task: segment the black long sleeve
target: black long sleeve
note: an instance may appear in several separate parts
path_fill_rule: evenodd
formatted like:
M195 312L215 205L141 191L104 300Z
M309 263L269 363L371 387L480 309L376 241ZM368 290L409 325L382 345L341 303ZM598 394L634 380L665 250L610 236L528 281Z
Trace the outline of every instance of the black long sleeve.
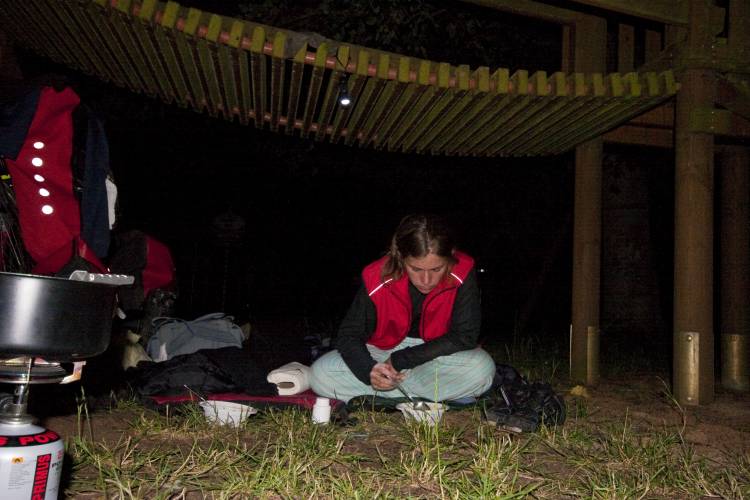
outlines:
M366 384L370 385L370 373L376 362L371 356L366 347L366 343L375 328L376 320L375 306L368 296L363 284L357 292L347 313L340 324L336 341L336 347L347 365L357 378Z
M400 350L391 355L391 362L396 370L402 370L418 366L437 357L476 347L481 325L481 311L479 290L475 273L473 269L458 289L453 309L450 327L445 335L420 345ZM353 302L339 328L336 346L347 365L357 378L366 384L370 383L369 374L376 362L370 355L365 344L376 327L376 310L363 285L356 294Z

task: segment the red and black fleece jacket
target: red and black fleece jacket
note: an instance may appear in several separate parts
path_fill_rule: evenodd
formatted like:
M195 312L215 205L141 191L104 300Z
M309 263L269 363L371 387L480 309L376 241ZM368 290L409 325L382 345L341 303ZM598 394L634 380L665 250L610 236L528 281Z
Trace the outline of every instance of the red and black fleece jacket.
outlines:
M397 280L385 282L380 275L387 258L382 258L365 267L363 271L363 283L339 328L336 346L350 370L364 383L370 384L369 374L376 362L367 350L367 344L384 349L389 349L399 344L406 336L422 338L426 343L397 351L391 354L391 361L395 369L402 370L418 366L437 357L476 347L481 325L480 295L472 258L464 253L456 252L457 262L439 285L427 295L420 293L409 281L406 275Z

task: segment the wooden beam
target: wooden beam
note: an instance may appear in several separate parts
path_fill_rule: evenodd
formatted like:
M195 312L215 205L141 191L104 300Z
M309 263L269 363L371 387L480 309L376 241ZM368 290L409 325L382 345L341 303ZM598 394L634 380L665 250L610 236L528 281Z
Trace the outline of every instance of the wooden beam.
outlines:
M688 4L686 0L571 0L571 4L581 4L599 8L607 11L674 26L685 27L688 23ZM563 8L531 0L461 0L463 1L515 14L549 21L561 24L570 24L584 14L576 10ZM710 22L712 29L723 27L724 9L714 6L711 11Z
M746 119L750 120L750 91L748 91L746 86L743 88L732 81L725 78L718 78L717 95L716 103Z
M674 147L673 133L674 119L674 102L670 101L635 118L623 125L607 133L603 137L605 143L615 143L648 146L670 149Z
M695 133L714 134L720 136L750 139L750 121L747 120L727 110L711 108L705 108L695 107L690 115L689 130Z
M721 42L727 39L718 39L713 45L709 44L711 48L711 53L696 53L687 46L684 41L678 41L667 46L656 58L648 61L636 69L639 73L654 72L659 72L671 69L680 74L685 68L699 66L712 68L718 72L742 75L750 75L750 62L745 56L737 56L737 51L733 51L726 44Z
M684 0L572 0L573 3L579 3L635 17L672 25L688 25L688 3Z
M603 137L604 143L612 143L656 147L667 149L672 149L674 145L673 132L671 129L654 128L627 124L605 134Z
M674 124L674 101L669 101L631 120L628 124L653 128L673 128Z
M461 0L461 1L499 10L505 12L547 21L560 24L573 24L581 14L574 11L552 6L530 0Z

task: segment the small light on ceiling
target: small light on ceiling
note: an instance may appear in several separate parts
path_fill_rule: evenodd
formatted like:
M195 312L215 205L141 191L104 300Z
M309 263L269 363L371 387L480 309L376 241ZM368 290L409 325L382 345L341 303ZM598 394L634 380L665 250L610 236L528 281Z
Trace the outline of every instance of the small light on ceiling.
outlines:
M352 101L348 88L349 73L344 73L339 82L339 90L338 101L341 106L346 107L350 105Z
M45 197L47 197L51 194L50 193L47 189L44 188L40 188L38 192L40 196Z
M33 143L33 147L38 150L42 149L46 146L45 145L44 143L40 141L37 141Z
M38 182L44 182L45 180L45 179L42 175L36 174L35 174L33 178Z
M43 205L41 209L42 213L46 215L52 214L54 212L54 208L50 205Z
M32 157L31 163L36 167L40 167L43 165L43 161L42 159L38 157L34 157L33 159Z

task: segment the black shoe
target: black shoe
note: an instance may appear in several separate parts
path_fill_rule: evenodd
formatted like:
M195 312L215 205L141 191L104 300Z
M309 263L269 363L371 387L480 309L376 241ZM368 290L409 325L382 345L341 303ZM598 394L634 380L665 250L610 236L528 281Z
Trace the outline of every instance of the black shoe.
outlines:
M539 428L539 417L537 413L533 411L528 411L525 409L512 410L506 406L496 406L484 409L487 420L494 423L498 427L514 433L531 432L536 432Z

